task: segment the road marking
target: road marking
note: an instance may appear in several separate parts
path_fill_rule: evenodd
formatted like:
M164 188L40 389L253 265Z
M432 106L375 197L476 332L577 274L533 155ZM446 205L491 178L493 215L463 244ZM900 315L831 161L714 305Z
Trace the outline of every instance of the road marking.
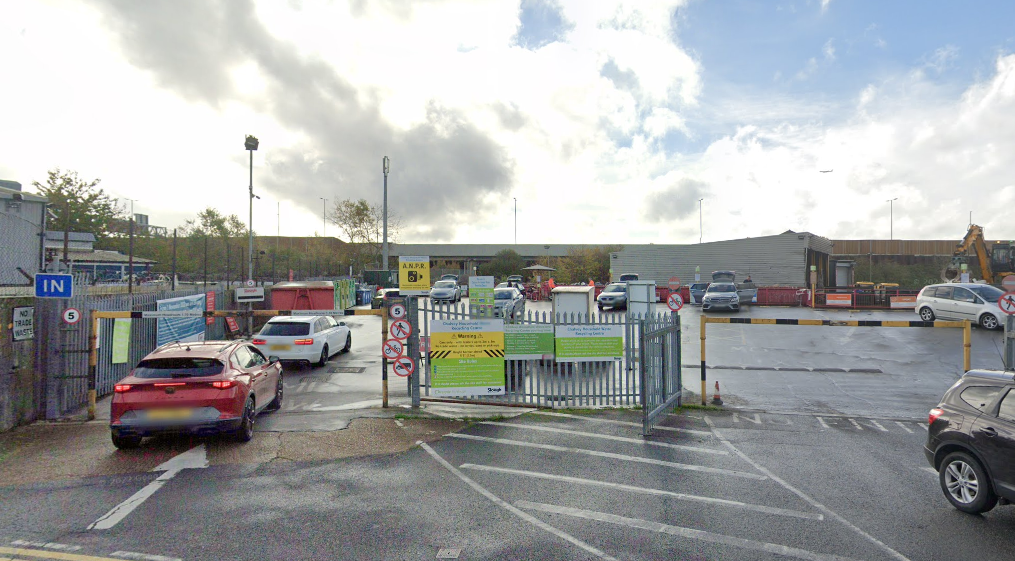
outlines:
M416 442L442 466L479 493L499 506L541 529L573 544L591 554L602 559L616 561L617 559L594 547L536 518L501 499L468 477L449 463L428 445L420 440Z
M396 425L397 426L401 428L404 428L404 424L398 419L395 419L394 422Z
M722 475L739 477L756 480L766 480L765 476L747 472L680 463L628 455L545 444L541 444L505 439L455 433L444 435L447 437L472 440L562 452L566 452L621 460L633 462L665 466L677 469Z
M919 468L930 473L938 477L939 473L939 472L930 467L926 466Z
M635 493L668 497L681 500L728 506L770 514L815 520L824 520L823 515L741 502L696 495L683 494L664 490L640 487L628 485L553 474L474 464L463 464L459 468L509 474L540 479L552 480L584 485L603 487Z
M847 419L851 422L856 429L862 431L863 429L861 425L854 419L852 418Z
M180 558L157 555L126 551L117 551L110 554L111 556L126 559L145 561L184 561Z
M155 467L150 471L165 471L162 475L116 506L87 527L88 530L103 530L110 529L121 521L174 477L183 469L206 468L208 464L204 443L182 453Z
M829 426L822 417L818 416L814 417L818 420L822 427L826 429L830 428Z
M888 432L888 429L885 428L880 424L876 421L872 419L868 419L869 422L881 431L884 432Z
M77 551L83 548L81 546L64 544L53 542L41 542L21 540L14 540L9 543L16 546L22 546L69 551Z
M751 422L757 425L761 424L761 420L759 414L754 414L754 419L745 416L744 420ZM734 423L739 423L741 418L739 413L733 412L732 417Z
M922 422L917 424L919 426L926 431L930 432L929 431L929 425L923 424Z
M594 438L644 445L676 449L718 455L728 455L727 451L684 445L672 444L660 442L648 441L641 439L600 434L549 427L508 423L488 421L480 423L486 425L500 426L518 429L564 434Z
M705 421L710 427L717 438L735 454L779 484L825 514L837 520L872 543L881 548L899 561L910 561L909 559L876 538L868 534L833 511L783 480L770 471L759 464L738 449L723 436L719 433L711 419L706 417Z
M5 554L9 557L15 555L53 560L68 561L122 561L113 558L79 554L66 553L61 551L0 547L0 554Z
M813 417L820 416L827 418L847 418L853 416L850 414L823 413L816 413L774 410L770 411L766 410L742 409L737 410L741 413L759 413L773 415L802 416L809 416ZM865 415L864 418L875 419L882 421L903 421L916 422L925 419L925 417L909 418ZM677 417L686 415L673 414L669 414Z
M535 410L531 414L575 419L633 427L641 429L644 426L640 423L608 419L601 419L578 415ZM676 432L681 432L701 436L713 436L711 432L699 430L682 428L659 426L653 426L653 430L658 430Z
M318 412L335 411L359 409L381 406L383 402L381 399L375 399L373 400L368 400L351 403L343 405L333 406L316 406L313 410Z
M897 426L898 425L902 428L908 433L913 434L914 431L910 429L900 421L896 421Z
M560 514L640 529L696 540L720 544L789 557L814 561L842 561L850 559L836 555L818 553L783 545L747 539L650 521L594 511L526 501L516 501L515 505L520 508L555 514Z

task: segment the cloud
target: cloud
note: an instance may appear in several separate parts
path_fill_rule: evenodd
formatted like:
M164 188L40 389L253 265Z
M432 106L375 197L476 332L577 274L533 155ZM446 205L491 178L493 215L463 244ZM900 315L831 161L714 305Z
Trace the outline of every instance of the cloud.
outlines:
M687 178L682 178L674 185L664 190L650 195L647 199L646 218L654 222L662 222L673 221L688 217L698 211L698 200L708 195L709 187L706 183L695 179Z

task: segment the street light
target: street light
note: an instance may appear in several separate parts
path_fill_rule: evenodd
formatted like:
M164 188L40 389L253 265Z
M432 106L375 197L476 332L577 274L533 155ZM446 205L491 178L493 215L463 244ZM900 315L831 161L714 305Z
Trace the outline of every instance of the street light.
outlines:
M702 231L703 233L702 223L703 225L702 218L702 204L703 198L699 198L698 203L699 201L699 244L701 244L703 238Z
M514 244L517 245L517 197L513 198L514 202Z
M890 203L890 240L894 239L893 238L893 202L898 199L897 197L886 201Z
M322 208L322 237L324 237L326 232L326 205L328 199L319 197L319 199L323 201Z
M383 262L383 270L387 272L388 268L389 253L388 244L388 222L387 199L387 181L390 165L390 161L388 157L384 155L382 163L384 179L383 196L383 244L382 248Z
M254 198L252 179L252 167L253 151L257 150L259 145L258 139L251 135L247 135L245 139L245 149L249 151L249 206L248 229L248 267L247 269L248 277L252 277L253 256L252 217L252 206ZM252 335L252 315L248 314L247 319L247 333ZM252 310L252 304L248 302L248 310Z

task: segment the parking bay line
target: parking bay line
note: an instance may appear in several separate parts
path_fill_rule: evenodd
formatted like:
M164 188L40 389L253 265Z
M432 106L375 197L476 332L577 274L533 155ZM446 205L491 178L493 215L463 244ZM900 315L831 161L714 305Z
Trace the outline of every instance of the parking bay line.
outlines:
M560 514L640 529L691 539L741 548L812 561L845 561L851 559L842 556L818 553L783 545L747 539L690 528L675 526L642 519L632 518L601 512L526 501L515 501L515 506L521 509L535 510L552 514Z
M729 452L722 450L717 450L693 446L673 444L643 440L634 438L607 435L549 427L499 422L488 421L480 423L486 425L499 426L518 429L571 435L602 439L635 444L661 447L718 455L729 455Z
M809 513L798 511L697 495L692 495L662 490L568 476L483 465L471 464L466 463L459 468L508 474L540 479L559 481L582 485L596 486L635 493L673 498L681 500L734 507L769 514L814 520L823 520L824 516L817 513Z
M506 439L456 433L449 433L445 437L471 440L554 451L581 454L633 462L664 466L682 470L745 478L755 480L767 480L767 476L759 475L754 473L681 463L629 455L546 444L535 443Z
M593 417L578 415L535 410L529 414L536 414L546 416L574 419L627 426L639 428L643 427L642 423L633 422L608 419L601 419ZM698 436L704 436L713 437L712 433L708 431L671 427L660 426L656 425L652 430L659 430L692 434Z
M0 555L5 555L4 559L17 559L11 556L15 555L53 560L70 561L122 561L108 557L101 557L89 555L59 551L4 547L0 546Z

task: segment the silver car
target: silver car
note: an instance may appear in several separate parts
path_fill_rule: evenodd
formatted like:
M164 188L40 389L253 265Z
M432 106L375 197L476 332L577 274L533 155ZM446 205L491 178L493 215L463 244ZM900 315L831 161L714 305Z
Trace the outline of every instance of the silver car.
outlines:
M507 288L496 288L494 291L494 317L510 319L523 317L525 310L525 298L517 288L509 287Z
M435 302L439 301L450 302L458 302L462 299L459 287L456 281L452 280L439 280L433 286L429 294L430 299Z
M724 309L734 311L739 311L740 307L740 303L739 298L735 284L731 282L712 282L706 290L702 302L702 311L710 311L720 309Z
M924 287L917 296L915 309L922 321L947 320L969 320L986 329L997 329L1002 327L1002 313L997 304L1000 297L1004 292L1000 289L990 285L974 283L944 283Z
M612 283L606 286L597 298L597 304L600 311L607 307L615 309L627 308L627 283Z

